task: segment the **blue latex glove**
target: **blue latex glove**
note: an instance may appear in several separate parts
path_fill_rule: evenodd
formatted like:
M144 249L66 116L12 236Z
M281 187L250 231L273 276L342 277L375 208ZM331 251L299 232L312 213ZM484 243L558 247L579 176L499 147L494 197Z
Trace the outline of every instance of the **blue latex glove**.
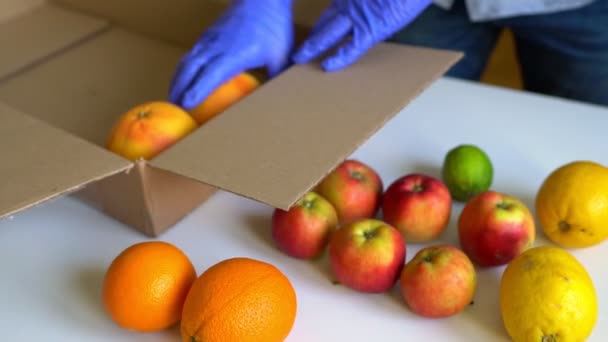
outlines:
M322 68L327 71L333 71L341 69L353 63L369 49L374 45L385 40L414 20L419 14L431 4L432 0L333 0L330 6L320 17L314 27L310 36L294 54L293 59L295 63L307 63L323 54L340 43L346 38L350 38L339 47L336 53L322 61Z
M191 109L197 105L219 86L234 76L249 69L265 67L270 77L274 77L287 66L294 41L294 30L292 20L292 0L234 0L219 20L205 31L193 47L183 58L178 66L172 82L169 97L170 101L187 109Z

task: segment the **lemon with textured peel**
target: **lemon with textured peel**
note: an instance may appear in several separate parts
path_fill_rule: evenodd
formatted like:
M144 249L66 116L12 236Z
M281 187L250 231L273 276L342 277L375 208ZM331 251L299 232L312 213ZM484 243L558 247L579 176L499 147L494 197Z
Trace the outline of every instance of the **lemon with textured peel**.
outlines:
M585 341L590 335L597 321L598 309L598 301L593 282L583 265L572 255L563 248L552 246L542 246L528 249L509 263L503 273L500 286L500 307L503 323L511 339L516 342L540 342Z
M581 248L595 245L605 240L608 236L608 168L595 162L589 161L574 161L563 165L551 172L543 182L536 196L536 211L540 225L548 238L555 243L565 248Z

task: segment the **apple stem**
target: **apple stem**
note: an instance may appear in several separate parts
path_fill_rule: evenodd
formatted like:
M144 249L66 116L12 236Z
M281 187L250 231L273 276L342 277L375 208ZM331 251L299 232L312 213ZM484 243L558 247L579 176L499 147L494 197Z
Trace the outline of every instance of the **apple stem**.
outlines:
M304 200L302 204L303 207L308 209L313 207L313 202L309 200Z
M366 240L368 240L374 237L375 235L374 231L365 231L364 234L364 238L365 236Z
M507 210L511 209L513 206L512 204L503 202L498 202L500 203L496 204L496 207L500 209Z
M421 184L418 184L414 185L414 186L412 190L417 193L422 191L424 189L422 185Z
M438 253L437 254L437 249L434 248L427 251L427 252L423 254L423 261L429 263L433 262Z
M571 227L570 224L565 221L560 221L558 225L559 229L561 232L565 232L569 231Z
M364 178L362 173L357 171L352 171L350 174L350 176L358 180L362 180Z

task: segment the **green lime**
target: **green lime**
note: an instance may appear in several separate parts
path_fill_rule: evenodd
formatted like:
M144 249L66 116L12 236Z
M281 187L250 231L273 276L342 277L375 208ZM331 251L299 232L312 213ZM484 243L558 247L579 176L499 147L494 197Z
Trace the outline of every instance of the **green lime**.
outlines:
M493 180L493 167L490 159L486 153L477 146L468 144L464 144L455 147L448 152L445 157L442 170L443 181L448 188L453 198L459 201L467 201L479 193L489 189Z

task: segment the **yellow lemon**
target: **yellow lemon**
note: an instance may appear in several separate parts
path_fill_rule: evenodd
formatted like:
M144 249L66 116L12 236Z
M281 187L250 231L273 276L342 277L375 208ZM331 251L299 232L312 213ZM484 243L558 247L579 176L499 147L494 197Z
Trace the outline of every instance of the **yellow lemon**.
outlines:
M592 280L583 265L564 249L553 246L542 246L529 249L512 260L507 266L502 276L500 287L500 308L504 325L510 337L516 342L525 341L537 342L584 341L591 333L597 321L598 305L596 293Z
M539 222L546 236L555 243L568 248L578 248L587 247L598 244L608 237L608 168L591 161L575 161L557 168L543 182L537 194L536 201L536 211Z

